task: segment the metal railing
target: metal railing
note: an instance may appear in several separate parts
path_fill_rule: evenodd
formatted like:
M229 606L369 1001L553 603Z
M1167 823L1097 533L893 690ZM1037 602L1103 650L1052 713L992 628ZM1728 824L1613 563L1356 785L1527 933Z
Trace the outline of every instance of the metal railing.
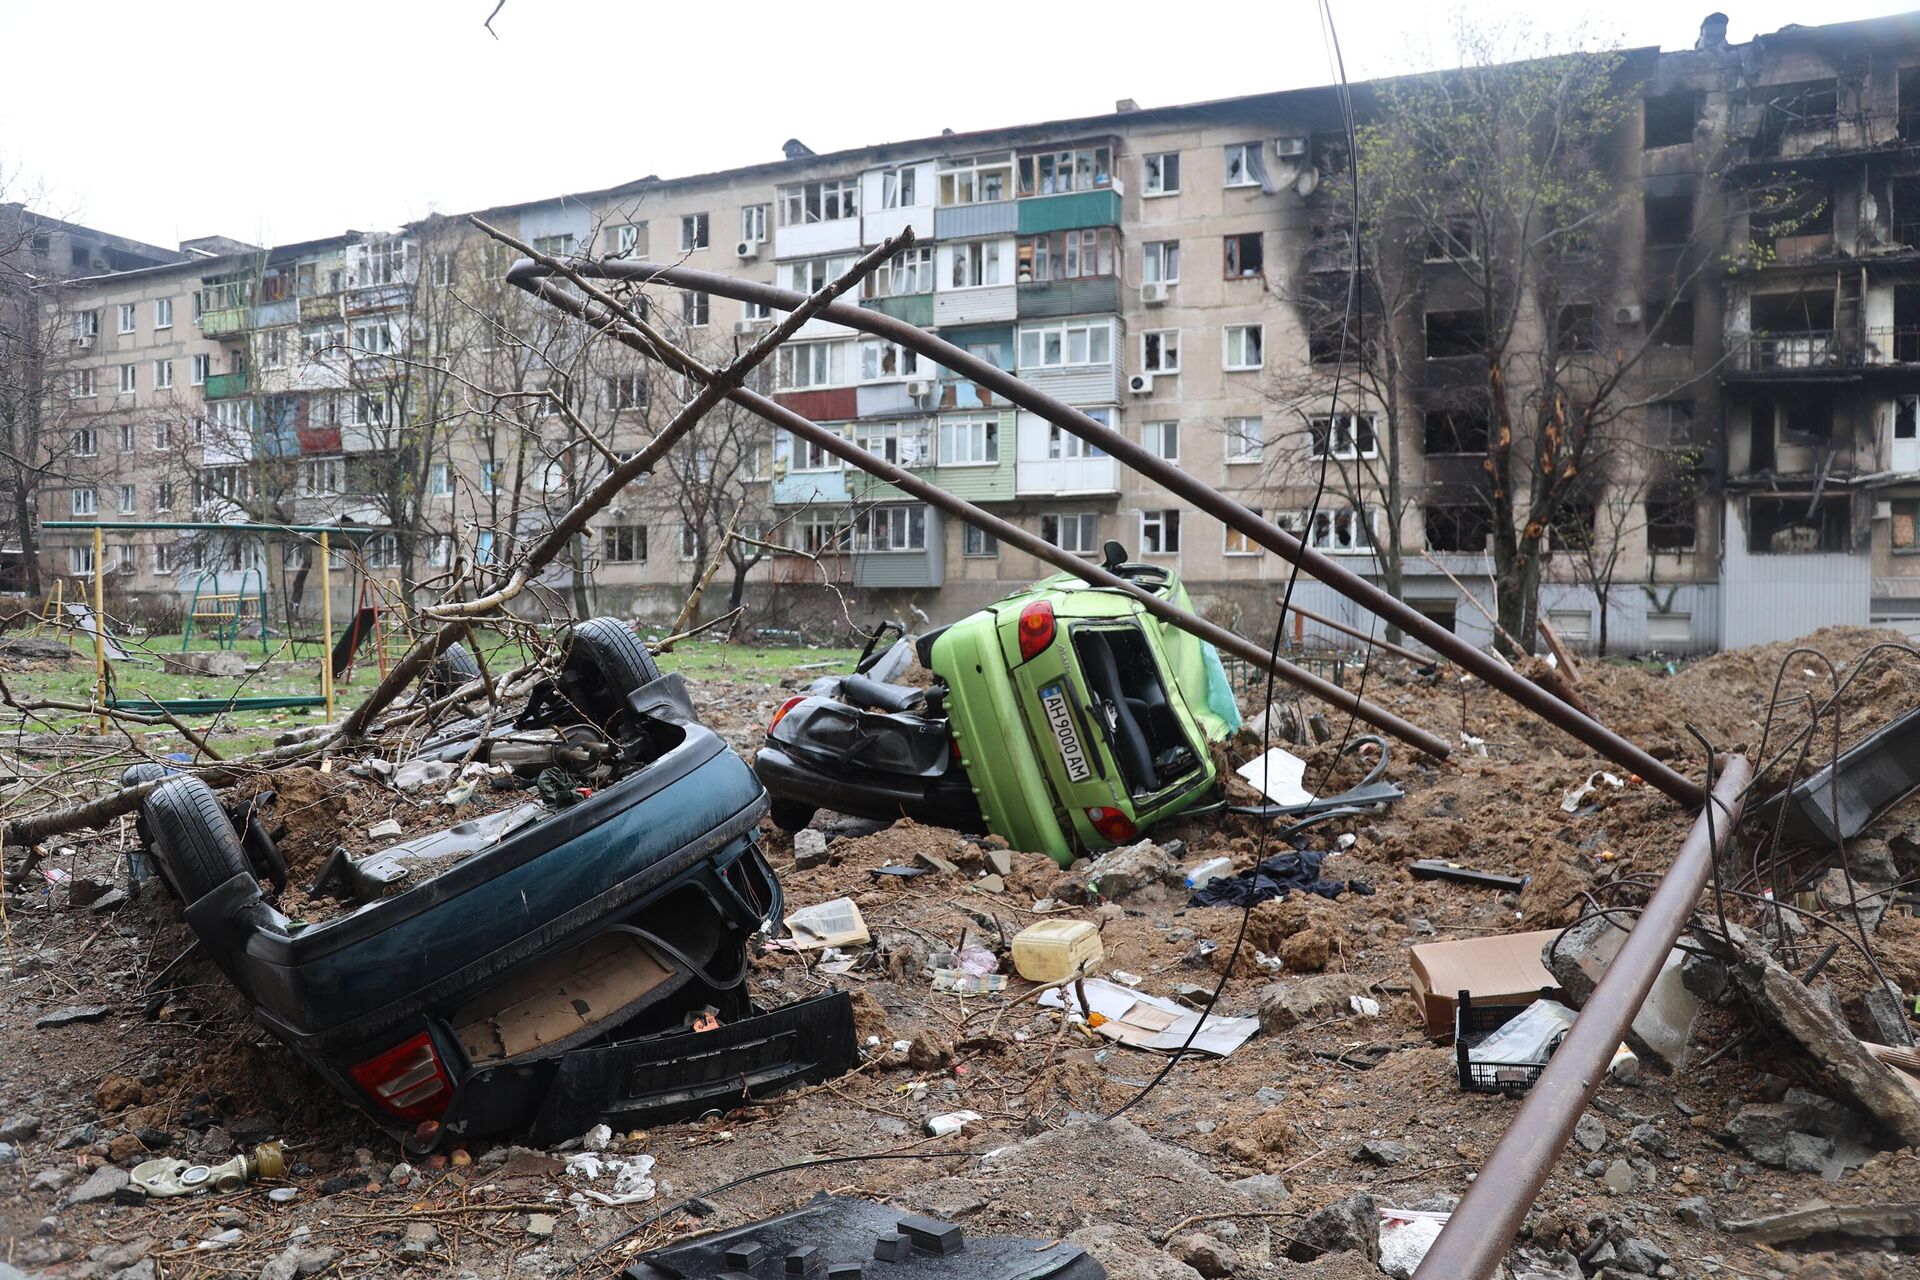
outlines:
M1837 368L1858 363L1858 353L1838 330L1822 329L1790 332L1731 335L1729 339L1729 358L1732 368L1746 372L1783 372Z

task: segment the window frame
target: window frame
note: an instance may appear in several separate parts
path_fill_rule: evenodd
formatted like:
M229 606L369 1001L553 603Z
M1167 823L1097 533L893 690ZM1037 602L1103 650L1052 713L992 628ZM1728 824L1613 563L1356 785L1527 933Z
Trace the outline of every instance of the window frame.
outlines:
M1222 368L1224 372L1258 372L1264 368L1264 325L1260 321L1242 324L1222 325ZM1245 363L1247 341L1250 336L1255 348L1255 358L1252 363ZM1235 334L1240 334L1241 362L1235 362L1233 355Z
M1258 557L1266 553L1266 548L1256 542L1247 534L1234 526L1222 523L1222 558L1247 558ZM1293 531L1293 525L1298 522L1291 518L1290 513L1275 522L1283 528ZM1264 516L1264 508L1255 506L1247 508L1256 519Z
M1379 444L1379 414L1372 412L1347 412L1310 415L1309 420L1309 458L1315 460L1326 458L1341 461L1351 461L1377 459L1380 455ZM1371 448L1361 449L1358 443L1362 434L1359 429L1364 419L1365 437L1371 440ZM1340 445L1343 438L1346 442L1345 448Z
M1222 455L1225 465L1261 464L1264 460L1264 415L1233 415L1222 417L1222 432L1223 438ZM1254 429L1250 434L1245 426L1254 423Z
M1139 510L1139 538L1140 554L1151 556L1179 556L1181 552L1181 510L1177 508L1154 508Z
M1116 147L1109 141L1066 146L1019 154L1016 159L1015 190L1018 198L1033 198L1113 189L1114 182L1113 161ZM1050 176L1043 180L1040 173L1043 167L1052 169ZM1052 189L1041 189L1049 183ZM1062 160L1065 164L1062 178Z
M1045 324L1020 326L1016 334L1016 371L1097 368L1111 363L1114 358L1114 321L1109 318L1064 320ZM1051 361L1045 360L1048 335L1057 335L1059 359ZM1080 360L1072 359L1073 334L1081 333L1085 354ZM1104 335L1106 355L1097 359L1093 354L1095 332ZM1029 336L1037 342L1036 358L1030 362L1026 357Z
M1251 187L1258 188L1262 185L1258 177L1263 143L1255 141L1223 145L1223 188L1232 189ZM1239 180L1234 179L1234 158L1237 152L1241 158L1241 176Z
M1099 512L1045 512L1040 515L1040 538L1061 550L1081 557L1092 557L1100 553L1099 522ZM1086 546L1069 546L1059 539L1067 521L1072 521L1077 534L1091 529ZM1052 522L1052 537L1048 531L1049 522Z
M709 249L711 242L711 226L709 213L704 211L680 215L680 252L687 252Z
M1176 419L1157 419L1140 423L1140 445L1154 456L1169 462L1178 463L1180 451L1180 421ZM1172 453L1167 452L1166 447L1170 437L1172 444ZM1149 430L1154 434L1149 442Z
M999 541L996 536L971 524L963 524L962 543L961 552L963 559L996 559L1000 556Z
M856 219L860 216L859 174L848 176L818 179L777 188L775 203L778 209L781 227L819 225ZM837 211L828 217L829 206Z
M977 153L965 156L941 159L936 166L936 198L940 207L948 207L1005 202L1014 198L1015 184L1014 152L1010 149L1005 151ZM1001 173L1000 193L991 197L979 196L985 175ZM969 194L966 199L955 198L961 190L963 181Z
M1257 231L1229 233L1222 235L1223 254L1222 261L1223 280L1255 280L1264 278L1264 232ZM1255 248L1259 260L1250 271L1245 264L1245 245L1249 240Z
M951 246L948 289L952 291L996 287L1011 283L1007 276L1008 256L1001 251L1006 247L1004 237L956 242ZM965 273L969 282L964 284L954 282L963 263L967 269ZM984 279L989 265L993 268L994 279ZM1012 258L1017 265L1018 253L1017 243Z
M1144 374L1174 376L1181 372L1180 328L1143 330L1140 334L1140 366Z
M1180 175L1180 150L1142 154L1141 184L1142 198L1154 198L1181 194ZM1172 185L1166 185L1167 160L1171 160Z
M1180 241L1176 239L1143 241L1143 251L1141 280L1143 284L1154 283L1165 285L1179 284L1180 256Z
M998 466L1000 462L998 433L1001 425L998 414L974 414L955 417L943 417L938 420L938 437L936 447L936 465L942 467L973 468ZM962 430L966 433L967 457L962 458L949 446L960 439ZM977 442L974 437L974 428L979 428ZM980 446L977 450L971 446L976 443Z
M767 201L740 206L741 241L756 244L766 244L770 238L771 206Z
M95 486L75 486L69 488L69 502L71 514L76 517L94 516L98 514L98 492Z
M138 304L131 302L118 303L117 324L117 333L121 335L134 334L137 330L137 324Z
M153 318L152 327L156 330L170 329L173 325L174 301L171 296L153 299Z

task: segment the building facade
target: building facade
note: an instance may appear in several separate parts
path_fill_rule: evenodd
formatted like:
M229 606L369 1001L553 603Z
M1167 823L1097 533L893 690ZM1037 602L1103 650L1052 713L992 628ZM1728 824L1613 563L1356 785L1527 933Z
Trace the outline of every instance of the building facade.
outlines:
M1316 410L1310 389L1329 371L1327 339L1306 303L1346 274L1324 188L1345 142L1338 94L1319 88L926 139L817 156L795 141L771 164L529 202L480 215L542 250L676 262L807 292L907 226L917 241L863 284L859 304L926 328L1092 415L1327 550L1377 574L1383 525L1365 493L1305 518L1319 470L1378 464L1390 429L1411 501L1401 528L1404 597L1464 633L1488 639L1489 558L1474 495L1488 424L1458 392L1476 377L1438 273L1420 297L1402 410L1393 423L1352 392ZM1623 54L1631 99L1609 160L1629 198L1608 233L1617 267L1594 323L1618 342L1646 342L1626 396L1646 462L1616 494L1592 494L1583 518L1618 544L1603 594L1567 554L1549 559L1540 610L1570 642L1675 654L1777 638L1839 621L1920 626L1920 357L1920 23L1912 17L1785 31L1731 47L1715 14L1694 50ZM344 523L382 531L350 545L343 594L363 579L443 587L460 566L497 563L667 419L684 388L624 351L588 342L501 280L509 255L458 218L265 250L223 241L66 283L45 314L75 336L66 382L77 465L41 493L41 516ZM588 607L669 621L731 527L758 549L722 572L767 619L823 581L858 596L858 615L954 617L1027 583L1046 567L759 423L727 421L616 503L546 587ZM784 346L759 384L793 409L1069 550L1095 557L1107 538L1180 571L1203 609L1231 625L1267 626L1290 567L1091 447L913 352L816 319ZM151 602L256 590L309 600L310 544L142 533L110 540L109 568L122 595ZM696 353L722 358L774 322L764 308L652 287L634 302ZM48 531L49 571L85 573L90 552ZM1346 602L1303 580L1296 601L1359 622Z

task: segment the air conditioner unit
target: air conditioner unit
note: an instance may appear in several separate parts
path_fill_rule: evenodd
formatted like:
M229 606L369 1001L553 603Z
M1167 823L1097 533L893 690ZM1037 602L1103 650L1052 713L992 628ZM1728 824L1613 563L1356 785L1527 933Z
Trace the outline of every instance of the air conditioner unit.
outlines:
M916 401L925 399L931 395L933 390L933 383L928 380L914 380L906 383L905 387L907 395Z
M72 340L73 346L79 349L84 350L91 349L95 343L95 338L90 335L75 336Z
M755 240L743 239L737 243L735 248L736 256L743 260L753 260L758 257L760 242Z
M1128 386L1131 393L1137 395L1145 395L1151 393L1154 383L1154 375L1148 374L1139 374L1130 376Z
M741 319L734 323L733 329L736 334L754 334L758 328L758 323L750 319Z
M1141 284L1140 293L1142 305L1153 306L1165 305L1168 295L1168 285L1162 282L1150 282Z
M1638 304L1628 304L1617 307L1614 318L1615 323L1622 326L1639 324L1643 316L1643 308Z
M1309 151L1309 138L1305 135L1289 135L1274 138L1274 148L1276 156L1283 159L1298 159L1306 156Z

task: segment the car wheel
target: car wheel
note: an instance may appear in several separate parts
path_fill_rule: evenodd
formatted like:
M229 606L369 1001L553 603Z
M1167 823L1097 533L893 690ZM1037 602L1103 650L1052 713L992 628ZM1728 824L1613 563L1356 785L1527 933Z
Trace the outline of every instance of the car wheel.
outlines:
M120 780L121 789L126 789L166 777L170 771L166 766L150 761L144 761L130 765L123 773Z
M147 795L141 809L151 832L155 852L170 882L185 904L192 904L236 875L249 874L248 862L238 836L213 790L197 778L183 777L166 782Z
M129 847L126 852L129 883L137 887L152 876L152 861L148 851L152 845L151 830L143 810L137 810L134 816L138 847ZM165 766L151 761L142 761L131 765L122 773L120 784L123 790L168 777L171 771Z
M795 800L773 799L770 804L769 815L774 824L783 831L796 832L809 826L817 811L816 807Z
M584 620L574 628L565 666L564 689L576 706L598 724L608 725L625 713L628 694L662 676L651 654L630 627L614 618L601 617Z
M452 692L470 681L481 677L481 670L472 653L462 644L455 642L447 646L431 663L422 681L431 696L436 698Z

